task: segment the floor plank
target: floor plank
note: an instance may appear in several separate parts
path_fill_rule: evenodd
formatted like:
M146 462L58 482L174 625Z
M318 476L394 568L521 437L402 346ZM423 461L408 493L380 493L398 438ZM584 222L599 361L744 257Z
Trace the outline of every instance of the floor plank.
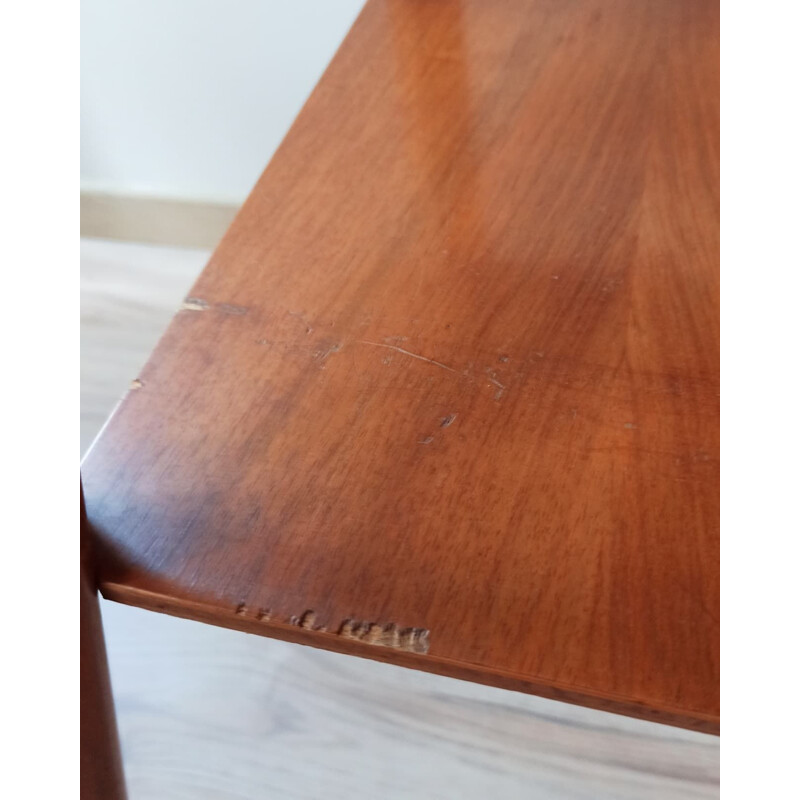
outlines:
M210 255L208 251L87 239L81 239L81 451L83 455L113 408L136 376Z

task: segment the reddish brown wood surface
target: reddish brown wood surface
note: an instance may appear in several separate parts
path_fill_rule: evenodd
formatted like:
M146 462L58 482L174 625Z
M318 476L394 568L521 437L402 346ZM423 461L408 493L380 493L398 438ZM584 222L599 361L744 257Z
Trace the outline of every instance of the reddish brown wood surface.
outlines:
M88 512L103 554L101 590L114 599L223 625L711 731L718 719L718 7L704 0L630 0L409 2L370 1L135 385L86 459L83 470Z
M121 756L100 613L96 590L89 529L86 520L83 495L81 490L80 637L80 744L81 800L125 800L126 796Z

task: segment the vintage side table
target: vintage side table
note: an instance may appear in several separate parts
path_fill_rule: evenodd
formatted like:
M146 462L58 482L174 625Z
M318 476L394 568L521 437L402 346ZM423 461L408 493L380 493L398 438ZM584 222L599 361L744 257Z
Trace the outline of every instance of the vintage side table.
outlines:
M707 732L719 727L718 558L718 5L710 0L441 0L370 0L160 343L81 465L89 554L87 578L108 599L208 623ZM119 785L118 755L112 750L86 768L86 797L93 777ZM92 715L91 703L109 710L108 693L86 691L86 719L113 731L113 717ZM86 616L86 644L102 677L102 639L96 619Z

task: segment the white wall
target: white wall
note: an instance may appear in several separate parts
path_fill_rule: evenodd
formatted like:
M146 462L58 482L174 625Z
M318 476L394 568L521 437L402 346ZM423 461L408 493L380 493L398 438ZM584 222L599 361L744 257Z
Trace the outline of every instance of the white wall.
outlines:
M241 203L273 153L363 5L362 0L83 0L81 7L81 184L83 190L218 202Z

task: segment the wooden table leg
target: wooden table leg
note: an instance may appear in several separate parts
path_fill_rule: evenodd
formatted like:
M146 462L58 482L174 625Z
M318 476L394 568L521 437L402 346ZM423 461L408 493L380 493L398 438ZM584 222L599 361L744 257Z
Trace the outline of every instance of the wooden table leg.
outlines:
M81 627L80 711L81 719L81 800L125 800L126 796L119 743L98 599L90 557L90 540L81 487L81 600L80 605Z

